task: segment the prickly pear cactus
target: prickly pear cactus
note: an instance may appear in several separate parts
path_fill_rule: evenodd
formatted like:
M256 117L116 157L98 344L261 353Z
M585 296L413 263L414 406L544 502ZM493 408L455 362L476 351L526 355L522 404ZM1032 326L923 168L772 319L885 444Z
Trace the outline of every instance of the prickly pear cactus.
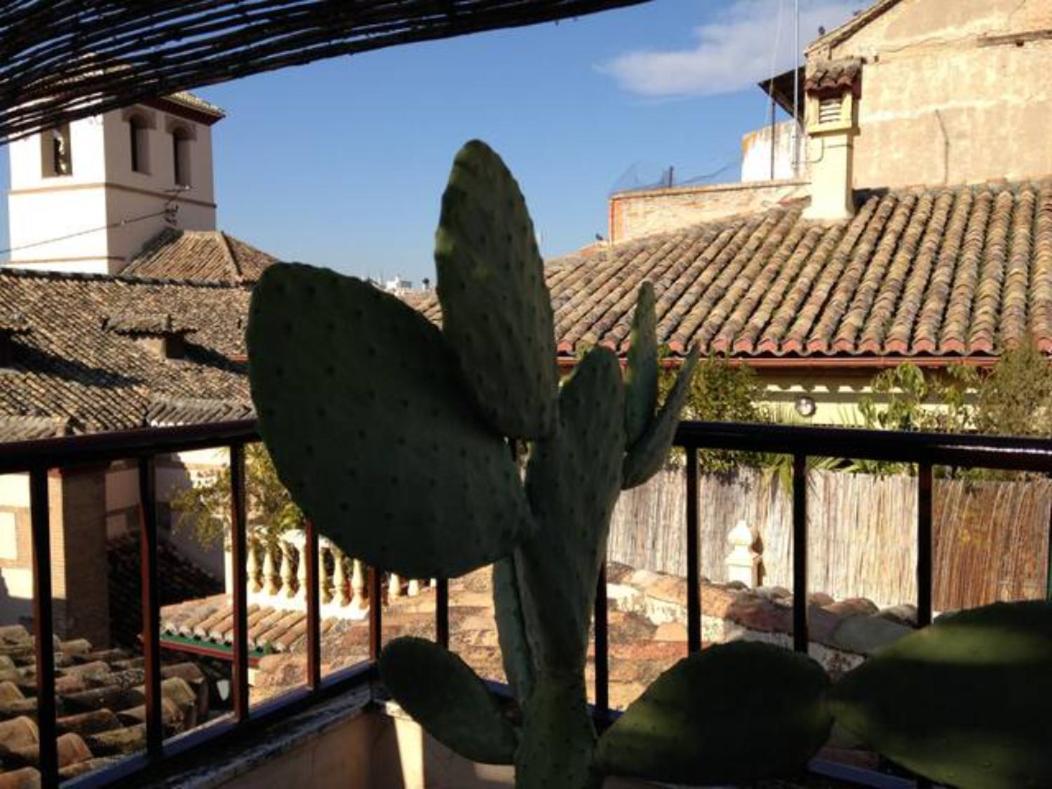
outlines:
M384 649L379 668L388 689L436 738L473 760L515 764L517 785L525 789L594 789L608 770L639 774L649 762L609 743L636 720L657 720L652 712L636 713L600 740L587 708L584 673L589 627L612 511L621 490L644 482L664 464L697 356L691 354L671 395L658 409L653 288L641 287L624 381L615 355L601 347L589 352L561 388L557 384L552 309L528 211L514 178L491 148L476 140L459 151L443 201L435 252L444 328L438 330L402 302L355 279L299 265L270 266L254 290L248 333L251 384L262 433L284 484L317 527L349 553L377 566L418 577L451 577L493 562L494 603L504 664L521 712L521 724L504 716L480 679L458 658L431 642L399 638ZM702 708L709 700L691 698L692 689L721 685L718 677L698 679L696 669L676 668L643 702L645 709ZM695 744L688 738L654 738L682 781L714 774L735 780L734 764L699 770ZM819 688L805 658L765 650L763 660L746 663L732 678L749 681L750 667L772 676L804 676L806 689ZM796 767L822 719L810 714L807 730L778 765ZM509 439L531 439L524 480L509 451ZM745 719L759 726L765 713L761 704ZM709 719L698 717L691 731L706 732ZM743 765L742 777L757 775L756 765ZM720 669L720 660L690 662ZM796 720L785 714L773 726Z

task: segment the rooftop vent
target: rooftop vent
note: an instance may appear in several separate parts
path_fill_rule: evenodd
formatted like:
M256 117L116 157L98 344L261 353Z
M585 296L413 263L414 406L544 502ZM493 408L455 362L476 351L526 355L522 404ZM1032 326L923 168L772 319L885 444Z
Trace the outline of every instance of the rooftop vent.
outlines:
M197 327L193 326L176 316L164 313L147 313L132 311L124 311L108 318L106 322L106 329L128 337L157 358L166 359L181 359L185 357L186 335L196 331Z
M28 322L23 314L17 311L0 307L0 368L10 368L14 362L14 351L15 345L14 338L19 335L28 334L30 330Z

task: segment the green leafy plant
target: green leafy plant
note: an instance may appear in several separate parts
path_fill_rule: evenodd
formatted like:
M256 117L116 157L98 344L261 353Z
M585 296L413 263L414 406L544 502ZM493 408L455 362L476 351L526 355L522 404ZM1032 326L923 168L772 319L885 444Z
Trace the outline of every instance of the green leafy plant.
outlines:
M248 444L245 448L247 514L254 536L272 544L282 532L303 528L304 516L281 481L264 444ZM189 532L204 547L219 545L230 534L230 470L225 467L207 473L187 487L176 491L169 501L175 516L175 528Z
M435 254L443 318L441 330L396 298L352 277L297 264L268 267L253 294L248 331L251 385L262 432L283 483L320 530L353 556L410 577L451 577L493 562L494 603L504 666L522 714L517 724L504 717L483 683L464 662L433 642L405 637L387 644L379 663L390 693L436 738L468 758L515 765L519 787L597 788L607 772L646 773L652 778L709 781L797 772L824 739L830 724L815 663L759 643L717 647L678 663L625 716L622 726L599 739L587 706L584 674L590 621L613 508L621 490L641 484L664 466L698 358L692 351L659 407L653 289L643 283L632 325L626 375L612 352L599 346L583 356L566 382L558 385L551 304L529 214L517 184L498 156L482 142L470 142L457 155L443 200ZM696 758L692 732L713 729L713 710L728 708L737 681L760 689L731 724L741 741L757 743L738 773L727 758ZM666 768L602 743L629 727L649 728L657 708L691 722L692 729L665 732L662 749L678 756ZM799 688L790 711L766 701L785 681ZM528 441L524 474L510 450ZM789 727L795 736L765 736Z

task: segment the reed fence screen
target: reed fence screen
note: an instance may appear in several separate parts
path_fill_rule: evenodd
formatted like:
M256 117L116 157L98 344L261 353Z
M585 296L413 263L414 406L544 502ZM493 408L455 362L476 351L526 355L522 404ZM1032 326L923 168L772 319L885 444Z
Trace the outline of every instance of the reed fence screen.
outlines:
M979 605L999 600L1044 598L1048 582L1047 552L1052 510L1052 480L1035 478L1007 481L934 480L934 608L939 611ZM824 592L836 598L867 597L882 607L916 600L916 479L905 475L880 476L812 469L809 473L808 515L810 531L808 585L811 592ZM791 587L791 494L776 475L743 467L731 475L699 475L700 552L702 576L715 581L724 581L729 531L742 519L757 532L756 549L762 553L761 585ZM645 485L623 493L614 514L608 548L608 559L628 565L683 576L686 571L685 491L684 470L667 470Z

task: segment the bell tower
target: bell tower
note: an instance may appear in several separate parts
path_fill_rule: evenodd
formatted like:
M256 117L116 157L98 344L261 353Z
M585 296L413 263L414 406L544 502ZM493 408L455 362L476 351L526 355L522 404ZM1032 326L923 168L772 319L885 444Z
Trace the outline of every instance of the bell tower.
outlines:
M216 226L211 127L225 116L222 110L189 93L182 93L62 125L9 144L11 187L8 195L10 267L104 274L118 274L143 245L167 227L195 230L215 230Z

